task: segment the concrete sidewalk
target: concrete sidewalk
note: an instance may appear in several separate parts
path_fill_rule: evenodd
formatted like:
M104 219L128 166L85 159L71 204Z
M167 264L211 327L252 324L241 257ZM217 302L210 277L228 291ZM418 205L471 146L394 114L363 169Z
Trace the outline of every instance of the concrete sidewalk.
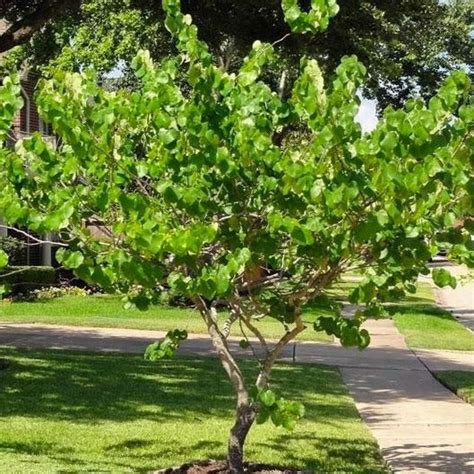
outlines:
M436 303L451 312L456 319L472 331L474 331L474 282L469 282L463 285L458 282L457 288L453 289L449 287L445 288L435 288ZM449 264L448 262L441 266L457 277L467 276L469 270L463 266Z
M372 344L364 351L343 348L338 344L300 342L293 346L289 346L282 355L282 360L304 363L319 363L338 366L361 414L379 443L383 454L395 472L447 472L451 473L474 472L474 408L458 398L433 378L427 369L473 370L472 355L467 353L431 351L411 351L391 320L370 321L366 325L372 337ZM163 332L133 330L66 327L45 325L0 323L0 346L97 351L113 351L143 353L146 345L164 336ZM214 349L205 335L191 335L180 349L181 354L205 356L214 355ZM248 357L250 352L240 349L237 338L230 340L230 348L237 356Z
M409 349L391 321L370 322L367 327L373 336L372 351L379 351L380 360L369 368L349 368L342 366L340 370L361 415L378 441L384 457L395 472L432 472L455 473L474 472L474 407L462 401L437 381L428 370L473 370L472 354L441 351L413 351ZM394 367L394 355L399 366Z

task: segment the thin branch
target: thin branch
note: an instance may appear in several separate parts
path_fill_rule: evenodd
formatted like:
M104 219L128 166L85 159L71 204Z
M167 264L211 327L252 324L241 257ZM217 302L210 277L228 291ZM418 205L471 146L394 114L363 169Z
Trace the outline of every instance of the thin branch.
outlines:
M285 69L282 73L279 86L279 95L280 99L283 99L284 94L286 85L287 72Z
M295 319L295 327L284 335L278 342L270 352L264 361L262 369L259 374L256 383L257 387L263 389L267 387L269 380L270 373L276 360L285 346L299 335L306 327L303 322L300 315L297 315Z
M70 246L69 245L61 242L58 242L40 239L24 231L17 228L8 226L1 224L0 223L0 228L14 231L32 240L38 244L48 244L53 246L64 247L66 248Z
M284 280L284 273L280 271L281 272L274 273L261 278L249 281L245 281L241 284L239 288L238 287L239 292L245 291L250 294L252 290L266 287L267 285L271 285L275 284L280 283ZM242 278L246 275L242 274L240 278Z
M268 345L264 337L257 327L252 324L250 320L250 317L245 317L243 318L242 318L244 323L249 330L256 336L266 353L268 355L269 351L268 349Z
M242 334L249 346L253 354L253 355L260 365L262 365L262 364L257 354L253 345L249 339L242 325L243 318L239 318L239 323L240 329Z
M278 44L282 42L287 38L291 36L291 33L288 33L286 34L281 38L277 40L270 45L275 46Z
M222 333L226 340L229 337L232 327L235 322L238 318L238 314L237 312L232 310L229 316L226 320L223 325Z
M19 274L20 273L24 273L25 271L25 269L23 268L19 270L15 270L8 273L0 274L0 282L3 278L4 279L13 275Z

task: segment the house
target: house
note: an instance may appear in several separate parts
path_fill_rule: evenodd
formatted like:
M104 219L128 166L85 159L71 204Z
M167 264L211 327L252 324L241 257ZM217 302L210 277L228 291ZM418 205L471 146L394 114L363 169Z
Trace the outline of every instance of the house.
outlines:
M55 143L55 139L51 134L48 126L40 117L34 102L34 93L36 85L38 81L38 75L30 71L25 71L21 77L21 89L24 105L15 119L7 143L13 147L15 142L25 137L34 132L41 132L49 142ZM11 236L24 241L31 245L26 245L21 255L15 263L18 265L51 265L53 260L53 251L50 244L32 245L35 242L29 242L29 238L13 229L7 229L0 227L0 237ZM0 18L0 34L4 32L8 27L8 23L4 20ZM50 235L46 240L52 240Z

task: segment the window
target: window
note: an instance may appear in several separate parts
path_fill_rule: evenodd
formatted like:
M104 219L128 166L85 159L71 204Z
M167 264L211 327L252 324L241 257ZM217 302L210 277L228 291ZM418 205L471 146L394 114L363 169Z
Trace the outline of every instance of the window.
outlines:
M39 130L41 134L47 136L52 135L50 127L40 116L39 119Z

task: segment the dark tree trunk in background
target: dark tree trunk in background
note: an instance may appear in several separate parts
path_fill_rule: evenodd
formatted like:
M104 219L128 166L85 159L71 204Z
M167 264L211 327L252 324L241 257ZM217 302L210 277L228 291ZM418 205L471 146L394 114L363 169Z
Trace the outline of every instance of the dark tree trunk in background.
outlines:
M83 0L45 0L37 6L35 10L25 14L25 16L9 26L0 36L0 53L5 52L17 46L27 43L35 33L45 26L51 20L53 20L65 14L79 9ZM0 2L0 20L3 16L2 11L6 8Z

